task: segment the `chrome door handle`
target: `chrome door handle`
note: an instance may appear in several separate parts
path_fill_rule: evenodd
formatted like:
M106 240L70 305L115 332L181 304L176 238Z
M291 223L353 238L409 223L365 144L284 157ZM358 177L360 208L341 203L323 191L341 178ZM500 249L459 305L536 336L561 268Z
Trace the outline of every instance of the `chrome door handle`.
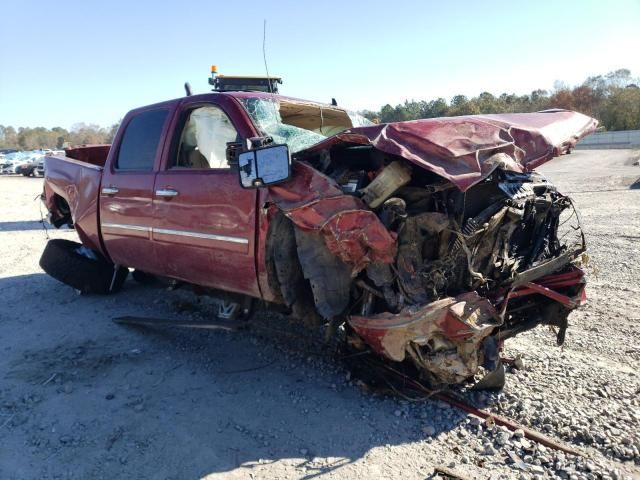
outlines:
M105 195L114 195L118 193L119 191L119 189L115 187L104 187L101 189L101 193Z
M176 190L168 188L167 188L165 189L159 189L155 191L155 195L159 197L174 197L178 195L180 193Z

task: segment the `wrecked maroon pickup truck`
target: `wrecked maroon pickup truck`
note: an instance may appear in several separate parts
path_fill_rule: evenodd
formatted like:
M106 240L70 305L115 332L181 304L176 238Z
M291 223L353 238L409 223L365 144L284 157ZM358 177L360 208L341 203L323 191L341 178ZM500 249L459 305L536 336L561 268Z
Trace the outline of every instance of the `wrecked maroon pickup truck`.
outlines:
M371 350L395 362L406 362L433 383L457 384L475 375L481 365L490 372L498 367L498 352L504 340L538 325L553 325L562 344L569 313L584 302L584 275L578 265L586 247L571 200L533 168L570 150L579 139L596 129L596 120L571 111L453 117L375 125L340 107L256 92L228 92L191 96L134 110L125 117L112 145L69 148L65 157L46 158L44 200L53 224L74 226L83 245L61 240L50 240L40 262L45 272L83 292L116 292L131 269L196 285L202 290L229 292L219 312L228 316L242 310L243 299L252 298L286 306L291 316L312 325L326 324L328 333L338 334L354 349Z

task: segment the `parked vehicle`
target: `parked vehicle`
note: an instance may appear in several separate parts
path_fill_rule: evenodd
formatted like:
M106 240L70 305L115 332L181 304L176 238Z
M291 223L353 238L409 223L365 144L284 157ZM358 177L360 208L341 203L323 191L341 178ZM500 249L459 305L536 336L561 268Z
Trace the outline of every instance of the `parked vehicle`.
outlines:
M44 163L44 159L45 158L41 159L37 162L35 170L33 172L34 176L40 177L44 177L45 176Z
M23 152L10 152L12 153L5 154L0 161L0 173L5 174L14 174L16 169L20 164L24 163L29 156Z
M15 171L14 173L29 177L34 175L35 170L37 166L37 161L26 161L15 166Z
M42 177L45 175L44 166L44 156L37 160L35 167L33 171L33 176L38 177ZM48 150L45 154L45 156L50 156L54 155L59 156L65 156L65 150Z
M13 152L5 155L0 161L0 173L7 174L20 174L26 176L30 176L35 175L38 162L44 158L44 154L38 150L33 151Z
M47 156L43 198L54 226L74 225L83 245L63 240L51 240L43 253L40 266L50 275L84 292L114 292L120 288L130 268L235 295L223 306L241 306L240 298L250 297L286 306L294 319L325 323L354 349L369 349L389 359L411 365L433 383L454 384L473 377L481 365L490 372L500 368L498 349L506 339L541 324L557 328L559 345L563 342L569 313L585 301L585 278L578 265L586 245L577 225L574 238L562 237L566 223L575 220L572 201L533 168L569 150L577 141L595 129L596 120L571 111L453 117L375 125L339 107L258 92L221 92L191 96L136 109L125 116L113 144L66 149L66 157Z

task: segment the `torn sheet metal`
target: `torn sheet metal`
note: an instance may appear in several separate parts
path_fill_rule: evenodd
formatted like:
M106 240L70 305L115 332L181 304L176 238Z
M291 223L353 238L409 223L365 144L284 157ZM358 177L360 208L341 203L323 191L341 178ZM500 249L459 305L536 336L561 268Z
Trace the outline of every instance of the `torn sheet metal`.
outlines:
M534 281L529 281L508 293L506 301L534 294L540 294L552 299L563 305L572 309L585 304L586 300L584 272L575 266L571 266L569 270L562 273L545 276ZM573 287L577 292L574 296L569 296L559 293L558 290L567 287Z
M369 317L351 316L348 321L357 334L375 351L394 361L403 362L408 354L417 366L433 375L439 382L452 384L460 382L474 375L482 361L482 342L500 323L497 313L490 301L474 292L469 292L453 298L447 297L420 307L409 307L397 314L382 313Z
M568 151L582 138L595 130L598 124L597 120L576 112L560 110L542 112L484 115L437 118L385 124L355 128L333 136L301 152L302 157L343 144L371 145L385 153L402 157L416 165L439 175L455 184L461 191L465 191L486 177L497 168L519 172L529 171L551 159Z
M543 113L474 116L434 119L355 128L336 135L295 155L292 180L270 188L268 200L302 231L321 232L328 251L349 266L353 288L341 287L352 296L316 295L315 291L349 283L336 267L319 258L320 244L298 253L306 279L314 285L314 302L324 319L340 318L345 312L360 313L347 318L353 345L365 344L377 353L397 362L410 361L432 383L457 384L475 375L480 365L496 372L499 342L542 323L559 328L558 341L563 339L569 312L585 299L582 279L570 265L585 249L583 236L581 245L562 245L557 236L561 213L573 204L542 176L528 171L563 152L596 127L597 121L575 112L556 111ZM438 174L437 179L419 169Z
M359 199L351 195L344 194L333 180L304 163L294 162L292 179L284 184L271 187L269 200L276 204L295 225L304 230L317 230L321 232L330 251L351 267L354 275L373 262L388 264L394 261L396 253L395 237L386 229L378 217Z

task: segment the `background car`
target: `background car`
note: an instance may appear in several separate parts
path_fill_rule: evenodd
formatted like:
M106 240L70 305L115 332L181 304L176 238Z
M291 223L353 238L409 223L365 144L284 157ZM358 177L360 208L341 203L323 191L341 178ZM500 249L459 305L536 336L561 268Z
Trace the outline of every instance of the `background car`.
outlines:
M4 155L4 158L0 162L0 173L5 174L21 174L25 176L29 176L33 175L37 168L38 162L44 158L44 154L39 150L33 150L35 151L14 152Z
M35 176L35 172L37 167L37 161L30 160L23 163L20 163L15 166L15 173L20 174L24 176Z

